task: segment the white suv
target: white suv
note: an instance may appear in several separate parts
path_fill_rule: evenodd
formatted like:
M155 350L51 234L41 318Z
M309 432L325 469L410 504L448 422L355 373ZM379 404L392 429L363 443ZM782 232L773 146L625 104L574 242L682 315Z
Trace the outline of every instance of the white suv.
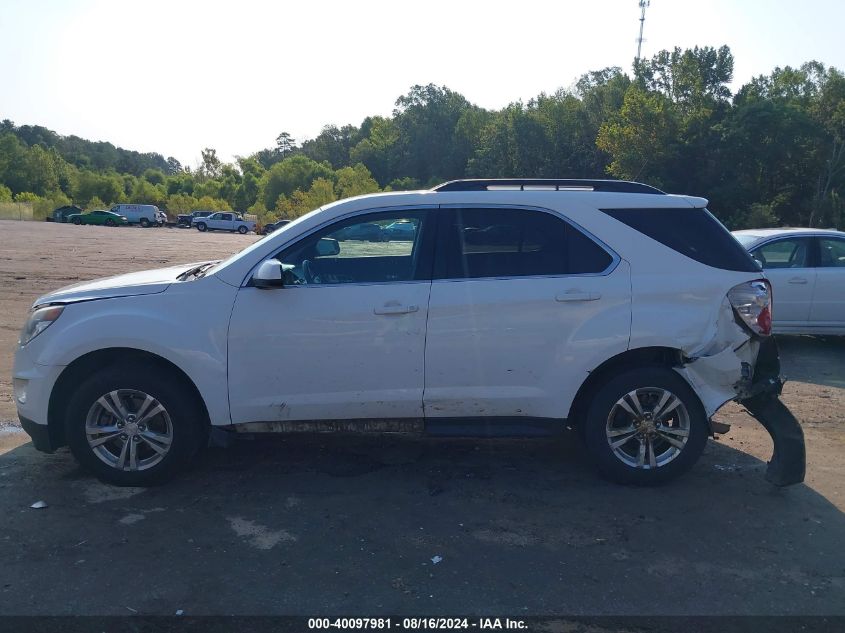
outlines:
M226 260L129 274L65 288L37 299L23 331L14 367L15 397L21 421L38 449L49 451L67 443L79 461L105 481L139 486L166 480L205 444L240 433L345 430L411 431L444 436L546 435L577 427L601 472L616 481L646 484L668 480L692 466L712 432L727 430L709 418L727 401L740 400L772 433L776 451L766 476L781 486L804 479L804 445L800 427L779 400L779 365L771 328L770 286L750 256L705 207L706 199L665 194L644 184L598 180L466 180L447 183L429 191L369 195L332 203L296 220ZM402 234L382 230L402 224Z

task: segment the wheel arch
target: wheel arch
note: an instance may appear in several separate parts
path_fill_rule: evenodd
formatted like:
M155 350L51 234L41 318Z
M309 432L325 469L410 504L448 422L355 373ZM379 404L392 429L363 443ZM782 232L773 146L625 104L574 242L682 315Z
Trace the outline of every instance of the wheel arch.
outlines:
M52 448L65 445L63 410L72 394L75 386L86 376L98 369L121 363L133 362L145 362L153 364L162 371L171 373L185 387L201 408L205 425L210 427L210 415L206 404L197 386L187 373L170 360L151 352L134 348L112 347L89 352L72 361L60 374L51 392L48 407L48 426Z
M567 418L570 425L580 428L593 394L608 378L621 371L640 367L655 366L673 369L684 365L684 355L681 350L669 347L662 347L656 346L630 349L608 359L591 371L576 393ZM694 386L690 385L696 396L700 398ZM679 373L688 384L686 377Z

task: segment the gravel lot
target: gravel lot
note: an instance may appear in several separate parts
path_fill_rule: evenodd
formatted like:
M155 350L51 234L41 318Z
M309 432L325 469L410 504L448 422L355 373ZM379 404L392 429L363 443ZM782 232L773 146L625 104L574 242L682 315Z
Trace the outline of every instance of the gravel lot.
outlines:
M258 238L173 229L110 228L0 221L0 614L207 614L525 614L845 614L845 459L845 340L796 337L780 340L788 383L783 398L804 425L808 448L808 483L780 491L762 480L771 445L766 432L737 406L728 406L717 417L734 425L730 433L710 442L696 469L676 483L653 489L625 488L604 482L595 475L574 437L532 441L448 441L407 438L299 437L240 442L232 448L207 450L189 473L167 486L149 489L111 488L80 472L65 449L53 455L38 454L16 426L10 375L17 334L33 299L51 289L99 276L225 256ZM38 499L49 504L44 510L29 508Z

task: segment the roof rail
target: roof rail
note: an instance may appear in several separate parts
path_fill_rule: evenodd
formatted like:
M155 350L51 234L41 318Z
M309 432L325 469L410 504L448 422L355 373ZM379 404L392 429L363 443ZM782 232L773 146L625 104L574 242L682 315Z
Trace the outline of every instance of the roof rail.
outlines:
M501 189L516 189L523 190L530 189L545 190L583 190L603 192L659 194L665 195L665 192L648 185L636 182L617 180L589 179L465 179L450 181L434 187L432 191L443 192L466 191L479 191Z

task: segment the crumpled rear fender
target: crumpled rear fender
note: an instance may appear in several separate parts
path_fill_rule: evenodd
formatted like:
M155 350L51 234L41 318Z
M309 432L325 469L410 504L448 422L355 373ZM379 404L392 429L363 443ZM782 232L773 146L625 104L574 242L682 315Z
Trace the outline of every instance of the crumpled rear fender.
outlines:
M751 380L761 341L737 322L730 301L725 297L721 306L715 330L705 344L691 349L682 350L683 354L682 364L675 368L690 384L696 391L704 407L708 419L726 403L742 395L747 388L746 384Z
M704 345L694 350L685 351L682 363L675 368L696 390L709 418L728 401L735 400L744 406L750 415L757 419L772 437L774 448L772 457L767 466L766 479L777 486L786 486L802 482L805 476L806 454L803 432L799 422L779 398L783 383L780 374L780 364L777 344L773 337L758 337L739 324L727 298L724 298L714 336Z

